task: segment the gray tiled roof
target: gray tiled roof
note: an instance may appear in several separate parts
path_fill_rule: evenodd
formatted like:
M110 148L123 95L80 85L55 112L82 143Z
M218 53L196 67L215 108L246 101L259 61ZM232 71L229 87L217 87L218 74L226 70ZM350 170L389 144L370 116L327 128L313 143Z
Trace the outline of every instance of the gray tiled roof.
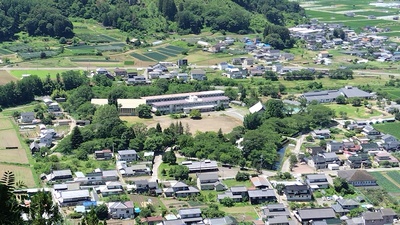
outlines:
M71 170L67 169L68 170L54 170L53 173L54 176L72 176L72 174Z
M319 179L327 179L326 175L324 174L309 174L311 175L307 175L306 178L307 179L312 179L310 180Z
M61 197L64 199L79 198L86 197L90 197L89 192L89 190L76 190L72 191L65 191L61 192Z
M348 98L357 97L362 97L360 98L368 97L368 98L373 96L369 93L359 89L356 87L347 87L349 88L344 87L346 88L341 88L340 91L341 92Z
M197 214L201 214L201 212L200 208L189 208L187 209L181 209L178 211L179 215L188 215Z
M119 153L117 154L121 155L136 154L137 154L135 150L122 150L117 152Z
M218 179L218 174L216 173L199 173L201 174L197 174L197 177L201 180L213 180Z
M331 208L314 208L310 209L302 209L298 210L298 213L300 217L303 221L315 219L319 219L334 218L336 217L334 210Z
M362 218L363 216L364 220L382 220L383 218L381 213L379 212L364 212Z
M247 190L248 189L244 186L232 186L230 189L230 191L235 192L246 192Z
M275 197L275 193L273 189L265 189L263 190L250 190L249 189L248 194L250 198L261 197Z

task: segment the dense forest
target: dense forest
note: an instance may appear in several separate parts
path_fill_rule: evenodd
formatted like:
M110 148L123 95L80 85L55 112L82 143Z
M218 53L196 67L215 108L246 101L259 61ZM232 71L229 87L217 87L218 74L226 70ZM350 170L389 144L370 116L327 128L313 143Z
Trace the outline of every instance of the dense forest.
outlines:
M70 18L94 19L106 26L115 27L139 37L156 32L177 32L182 34L189 33L199 34L203 28L208 28L212 31L226 31L238 33L261 32L268 23L282 26L299 23L305 16L304 10L297 3L284 0L208 0L193 0L189 1L173 0L145 0L141 1L133 0L41 0L2 0L0 4L0 41L13 39L15 34L21 31L25 31L34 36L73 37L73 26Z

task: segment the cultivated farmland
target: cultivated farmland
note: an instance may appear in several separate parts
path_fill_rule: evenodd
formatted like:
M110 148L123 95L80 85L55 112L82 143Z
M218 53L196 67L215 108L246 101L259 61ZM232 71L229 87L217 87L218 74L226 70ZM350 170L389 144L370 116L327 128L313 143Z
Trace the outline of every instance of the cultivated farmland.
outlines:
M3 164L0 163L0 175L4 174L4 172L8 171L12 171L15 175L16 182L17 181L22 181L29 187L36 187L35 180L33 179L33 175L31 170L29 167L13 165Z
M6 55L13 54L13 52L6 49L4 49L0 48L0 55Z
M390 193L400 193L400 184L396 183L394 183L385 177L385 175L387 176L385 172L371 172L371 176L372 174L377 180L378 185L385 190Z
M135 58L139 59L139 60L147 62L151 62L155 60L153 60L140 54L136 53L131 53L130 55Z
M7 130L0 130L0 150L3 150L7 148L8 147L15 147L19 149L22 148L17 135L14 129L9 129Z
M159 53L155 52L150 52L148 53L144 53L143 55L156 61L162 61L168 58L168 57Z
M12 81L16 81L17 79L17 78L13 76L6 71L2 70L0 70L0 85L3 85Z
M392 123L388 123L378 124L373 125L375 129L376 129L383 133L392 135L398 139L400 139L400 123L396 122Z

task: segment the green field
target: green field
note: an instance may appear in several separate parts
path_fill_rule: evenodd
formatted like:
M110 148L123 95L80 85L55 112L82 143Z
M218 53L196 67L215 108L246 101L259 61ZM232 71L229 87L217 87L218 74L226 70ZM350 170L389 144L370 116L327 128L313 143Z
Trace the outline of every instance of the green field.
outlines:
M4 55L13 54L13 52L9 50L0 48L0 55Z
M11 70L10 73L14 76L18 78L22 78L22 75L25 74L37 75L39 77L43 79L44 78L46 78L49 73L51 78L56 78L56 74L58 73L62 74L60 73L64 72L68 70L37 70L31 69L33 70Z
M379 131L384 133L389 134L397 138L398 139L400 139L400 123L396 122L392 123L375 124L374 127L375 129L379 130Z
M387 175L399 184L400 184L400 171L389 171L388 173L387 171Z
M130 55L135 58L140 59L138 60L150 62L154 61L154 60L140 54L136 53L131 53Z
M162 61L168 58L168 57L159 53L155 52L150 52L148 53L143 53L143 55L156 61Z
M387 192L396 193L400 193L400 187L395 184L389 180L382 174L384 172L371 172L370 174L374 176L377 180L378 185L382 188L386 190Z
M335 110L336 114L337 117L341 116L338 114L341 112L345 112L349 118L356 118L365 119L369 118L373 116L377 116L381 115L380 113L375 110L372 111L372 113L370 113L371 111L367 108L362 106L358 107L354 107L354 106L348 104L348 105L331 104L329 105L325 105L328 107L334 110Z

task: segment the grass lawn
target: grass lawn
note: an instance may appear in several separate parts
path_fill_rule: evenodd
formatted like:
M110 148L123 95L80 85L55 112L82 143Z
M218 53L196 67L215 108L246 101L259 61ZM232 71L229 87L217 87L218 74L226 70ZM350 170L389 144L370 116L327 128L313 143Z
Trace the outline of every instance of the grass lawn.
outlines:
M254 207L250 205L246 205L248 206L240 206L228 207L224 207L220 206L220 210L225 212L230 215L231 215L240 221L244 219L258 219L259 217L256 212Z
M10 73L14 76L18 78L22 78L22 75L25 74L37 75L38 77L42 79L46 78L47 75L50 74L51 78L55 79L56 78L56 74L58 73L62 74L60 73L64 72L68 70L37 70L31 69L33 70L11 70Z
M400 131L399 126L400 128L400 123L396 122L392 123L388 123L378 124L373 125L373 127L381 132L392 135L398 139L400 139Z
M12 115L14 111L25 112L33 112L33 111L35 107L38 102L34 102L16 107L11 108L7 108L3 110L2 115L8 117L12 116Z
M331 104L329 105L325 105L328 107L334 110L335 110L336 114L337 117L341 117L340 116L339 112L345 112L349 118L357 118L366 119L374 116L378 116L382 114L381 113L375 110L372 111L372 113L370 113L371 111L367 108L362 106L358 107L354 107L354 106L348 104L346 105Z
M233 186L240 186L251 187L252 185L250 181L249 180L247 181L241 182L243 181L237 181L234 179L227 179L222 181L224 182L223 183L229 188Z

